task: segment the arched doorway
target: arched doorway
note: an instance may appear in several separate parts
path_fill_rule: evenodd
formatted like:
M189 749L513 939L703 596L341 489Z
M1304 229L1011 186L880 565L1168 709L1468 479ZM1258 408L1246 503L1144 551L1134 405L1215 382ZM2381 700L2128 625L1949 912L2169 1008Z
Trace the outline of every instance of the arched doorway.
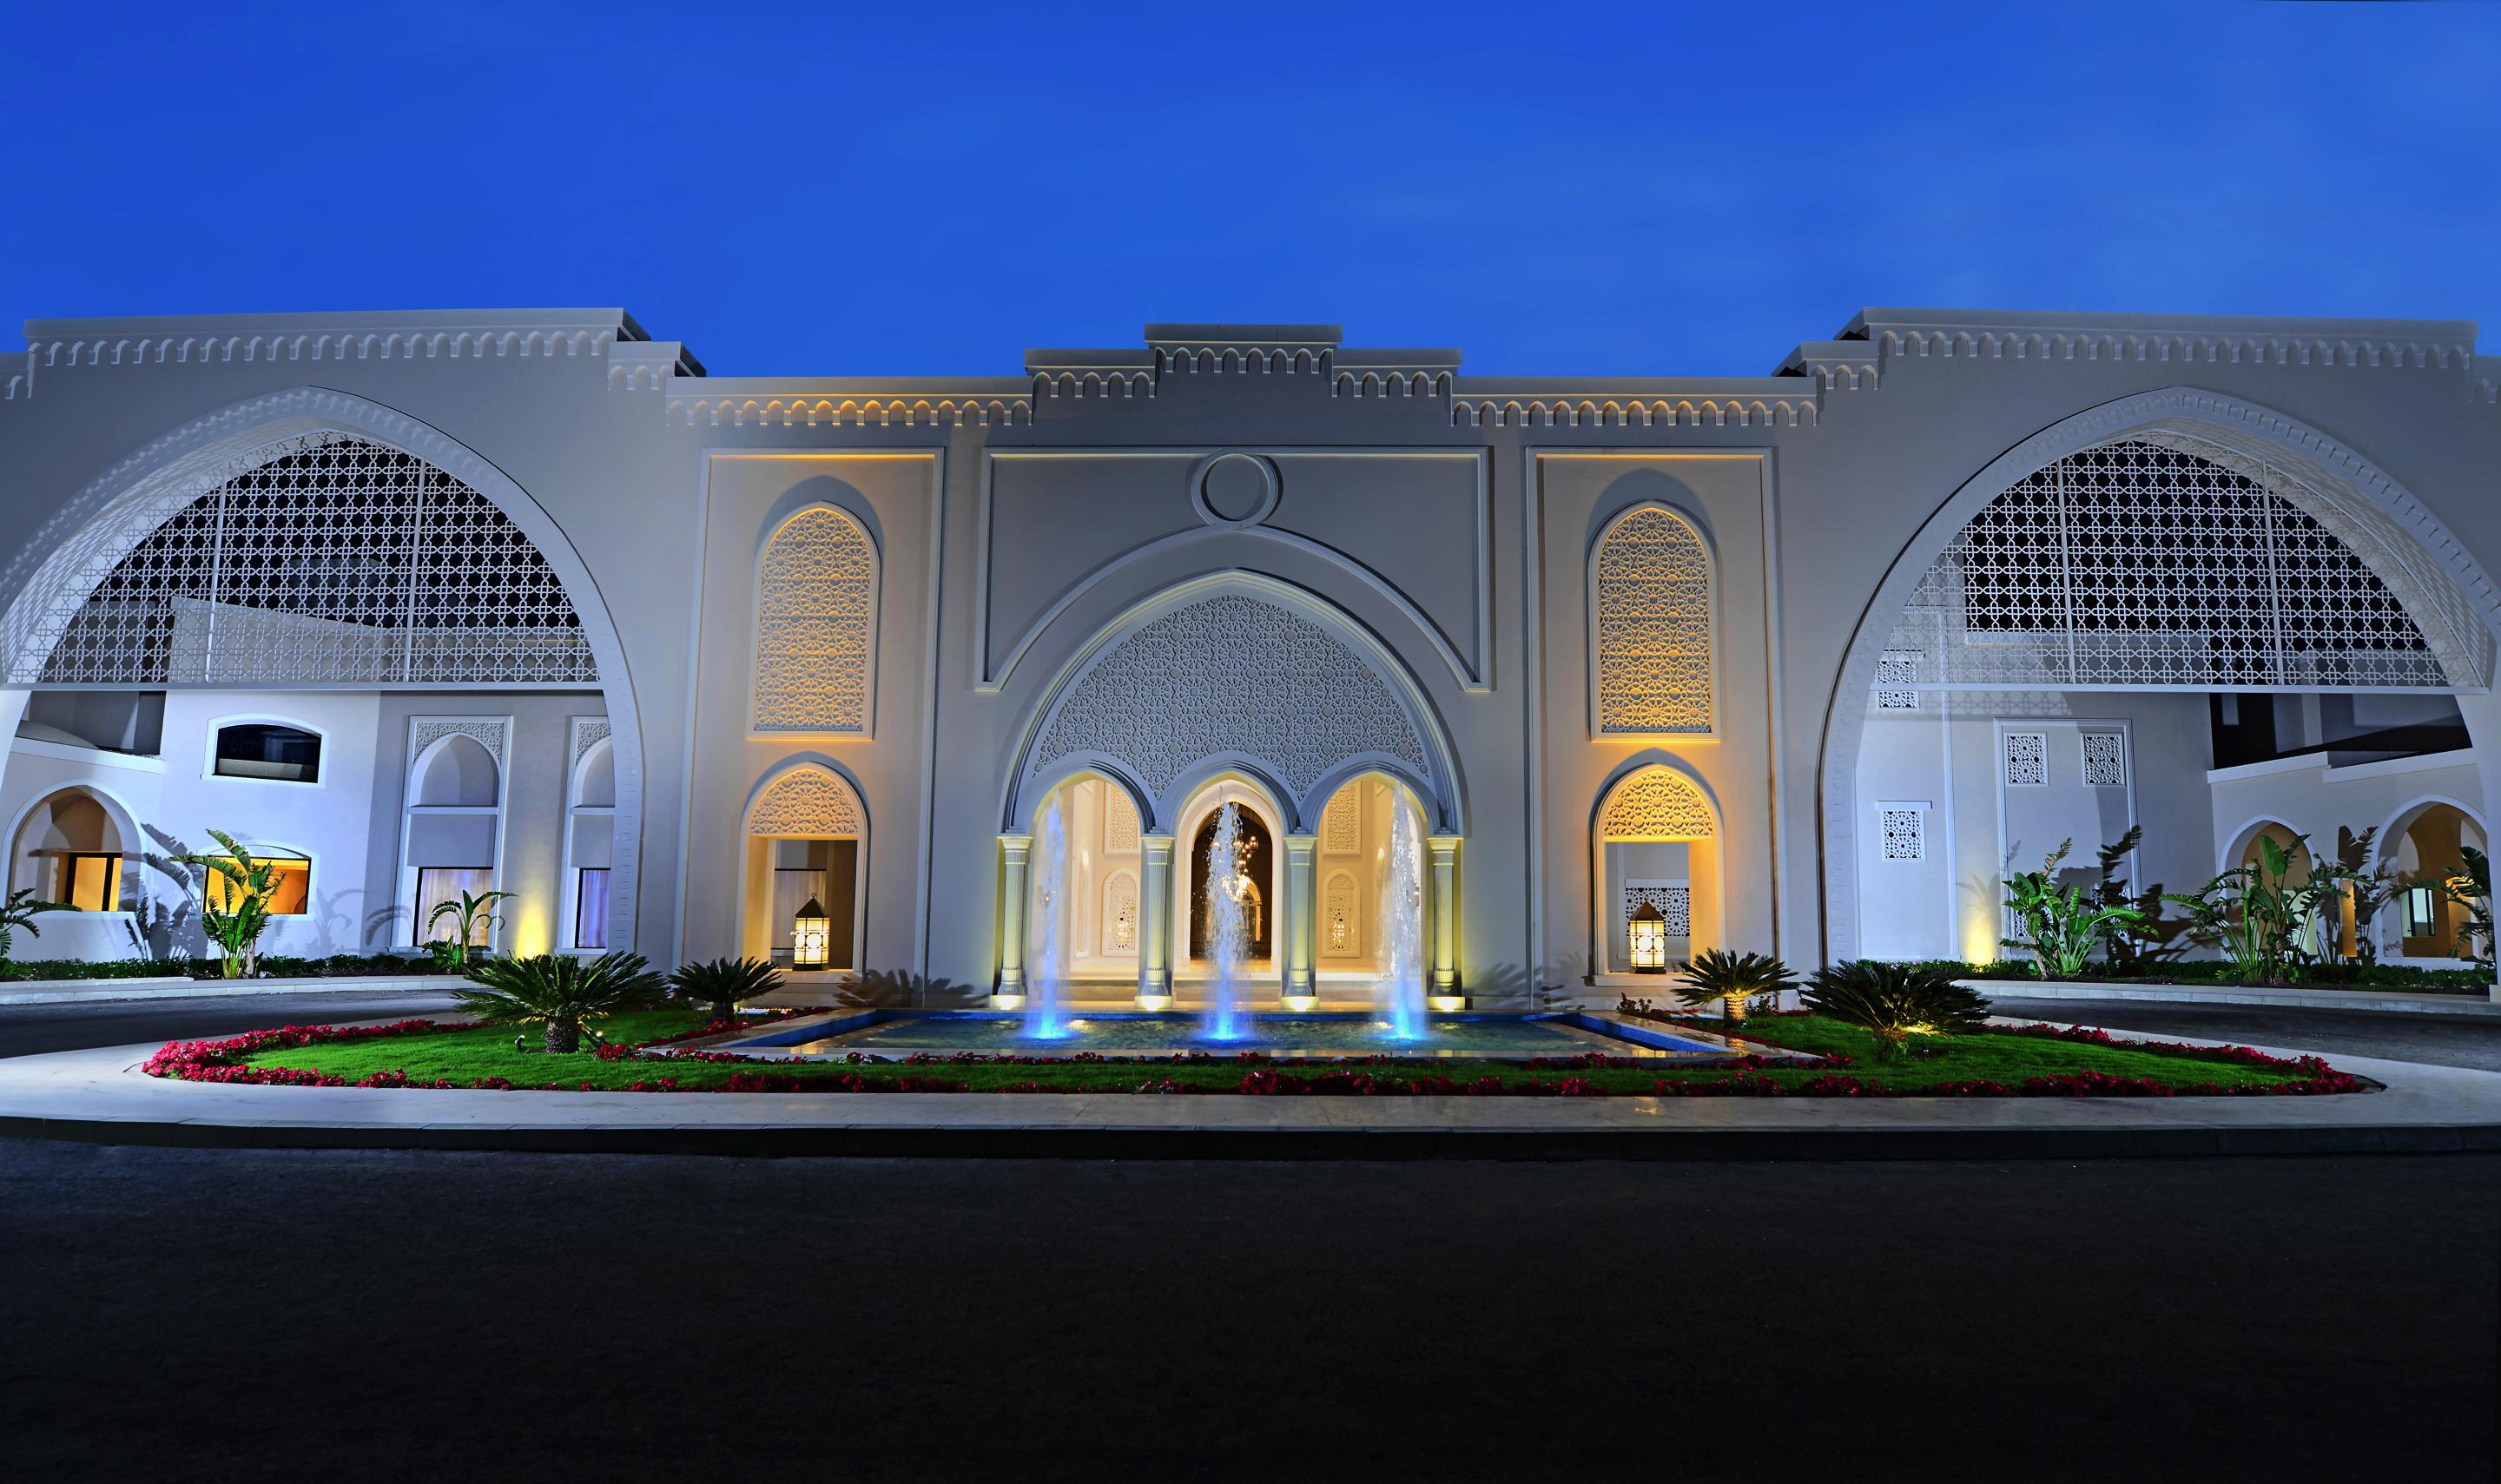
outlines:
M1657 983L1655 976L1635 975L1629 954L1629 924L1634 913L1646 906L1656 908L1667 921L1667 958L1672 963L1722 943L1723 907L1717 809L1696 778L1659 760L1638 765L1619 774L1599 801L1592 823L1592 963L1597 985Z
M2453 803L2439 801L2416 805L2400 812L2393 830L2381 841L2381 857L2392 867L2397 889L2395 909L2380 927L2398 960L2464 961L2472 957L2475 946L2467 932L2473 916L2448 886L2466 874L2465 850L2488 853L2487 838L2481 820Z
M0 616L0 682L18 692L162 691L171 716L186 707L295 692L272 711L305 710L316 734L344 719L352 734L378 725L346 712L361 705L379 719L372 777L397 790L417 730L411 700L441 696L440 710L484 713L494 693L582 693L577 709L613 727L616 774L602 940L630 946L637 913L643 771L639 727L620 641L584 565L553 519L497 467L430 427L353 395L304 386L236 404L163 437L72 497L19 550L13 597ZM294 810L290 834L336 824L335 839L303 841L338 879L315 929L279 928L263 949L314 953L408 945L421 933L411 895L390 879L395 845L381 834L414 796L375 797L370 832L355 808ZM551 810L542 863L513 910L517 952L555 946L563 851L553 837L571 821ZM224 781L175 832L195 846L205 827L233 828L262 811ZM362 758L326 762L318 787L366 786ZM272 788L311 784L228 769L218 779L258 778ZM187 757L193 741L169 719L165 746Z
M1022 963L1029 976L1050 973L1071 987L1071 1000L1125 999L1135 992L1146 937L1143 821L1134 800L1122 785L1106 775L1088 770L1064 778L1037 804L1030 825L1031 848L1023 927Z
M2063 421L2010 451L1948 498L1879 587L1845 659L1825 733L1821 792L1827 954L1991 958L2004 932L2003 879L2071 841L2061 872L2090 879L2103 850L2126 891L2189 890L2247 844L2234 825L2254 814L2304 821L2318 842L2368 821L2341 817L2321 773L2338 759L2407 757L2466 744L2463 698L2482 694L2494 671L2487 581L2393 481L2325 437L2225 396L2180 387L2123 399Z
M1249 959L1267 960L1274 958L1276 919L1272 882L1277 852L1272 829L1253 808L1239 807L1234 874L1225 889L1242 907ZM1189 900L1189 952L1192 960L1210 960L1213 929L1214 857L1223 810L1221 807L1209 810L1197 828L1190 854Z

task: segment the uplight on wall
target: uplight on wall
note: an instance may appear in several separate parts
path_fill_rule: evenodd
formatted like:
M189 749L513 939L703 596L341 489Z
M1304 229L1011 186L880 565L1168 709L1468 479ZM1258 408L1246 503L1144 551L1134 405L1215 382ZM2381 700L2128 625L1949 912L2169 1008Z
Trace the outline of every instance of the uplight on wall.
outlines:
M792 966L797 970L825 969L829 962L829 919L817 901L812 897L800 909L794 917Z
M1667 938L1665 917L1654 905L1645 900L1629 918L1629 957L1633 972L1641 973L1664 973L1667 970Z

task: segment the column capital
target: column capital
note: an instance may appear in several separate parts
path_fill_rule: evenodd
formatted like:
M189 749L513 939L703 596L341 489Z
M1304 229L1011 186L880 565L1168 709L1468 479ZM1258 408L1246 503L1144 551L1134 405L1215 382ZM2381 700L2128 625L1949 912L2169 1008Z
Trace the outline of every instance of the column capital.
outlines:
M1310 855L1317 850L1318 839L1317 835L1303 835L1287 834L1281 837L1281 842L1289 855L1294 854Z

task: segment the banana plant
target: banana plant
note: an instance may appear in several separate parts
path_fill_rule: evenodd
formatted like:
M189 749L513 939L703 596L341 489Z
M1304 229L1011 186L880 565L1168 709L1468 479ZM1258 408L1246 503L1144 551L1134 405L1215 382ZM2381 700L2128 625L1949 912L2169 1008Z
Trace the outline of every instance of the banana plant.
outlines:
M2021 925L2023 936L2004 939L2001 945L2030 952L2039 977L2049 979L2072 978L2083 973L2095 951L2106 951L2115 935L2143 926L2147 914L2133 907L2087 896L2081 883L2059 887L2056 871L2073 846L2072 837L2048 855L2040 871L2012 874L2005 882L2006 906Z
M202 867L227 883L225 907L203 904L202 921L206 935L220 949L223 977L250 976L256 973L256 945L271 917L267 901L279 883L276 862L254 858L244 845L223 831L210 830L209 834L220 848L216 852L185 853L172 858L180 863Z
M21 929L31 938L40 938L40 930L33 919L46 912L70 909L70 905L36 899L33 888L21 888L8 894L5 905L0 905L0 965L5 965L10 955L14 934Z
M2493 900L2489 858L2484 852L2469 845L2461 848L2464 869L2442 883L2446 896L2467 909L2471 921L2460 931L2466 953L2487 975L2496 972Z
M2342 865L2317 864L2303 884L2295 885L2288 880L2294 850L2306 850L2307 836L2294 836L2289 848L2263 834L2255 841L2255 858L2244 865L2218 874L2193 894L2165 894L2164 900L2187 908L2193 937L2219 949L2234 967L2235 978L2246 985L2282 982L2304 952L2299 938L2317 918L2325 900L2341 894L2347 874Z
M466 966L479 928L483 925L490 932L501 920L491 909L496 901L517 898L516 893L497 889L472 895L464 890L456 901L447 900L438 903L429 915L427 931L430 938L437 925L447 917L454 919L456 932L444 940L439 956L454 966Z

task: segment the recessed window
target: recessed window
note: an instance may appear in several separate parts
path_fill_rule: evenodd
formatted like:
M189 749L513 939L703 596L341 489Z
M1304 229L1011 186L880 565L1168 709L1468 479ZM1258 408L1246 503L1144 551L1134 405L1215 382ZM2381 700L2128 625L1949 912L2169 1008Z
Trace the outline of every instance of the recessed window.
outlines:
M2409 887L2404 896L2405 921L2404 936L2411 939L2430 938L2438 935L2441 929L2439 892L2428 884Z
M269 868L272 882L264 895L267 911L274 916L303 915L309 911L310 890L310 859L288 852L277 852L247 846L253 860ZM210 870L204 887L204 898L210 909L228 911L248 895L242 886L219 871Z
M63 852L49 859L52 887L47 898L82 911L111 911L119 909L120 856L108 853Z
M312 783L317 781L321 742L317 735L298 728L277 724L250 723L221 727L217 734L214 774L222 776Z
M588 949L603 949L607 948L610 878L610 868L583 868L578 873L574 947Z
M493 890L493 869L489 866L473 867L422 867L417 871L416 905L417 941L452 940L459 937L456 908L465 896L475 898ZM470 924L471 942L474 947L487 944L495 909L490 904ZM437 917L437 908L447 906L455 909Z

